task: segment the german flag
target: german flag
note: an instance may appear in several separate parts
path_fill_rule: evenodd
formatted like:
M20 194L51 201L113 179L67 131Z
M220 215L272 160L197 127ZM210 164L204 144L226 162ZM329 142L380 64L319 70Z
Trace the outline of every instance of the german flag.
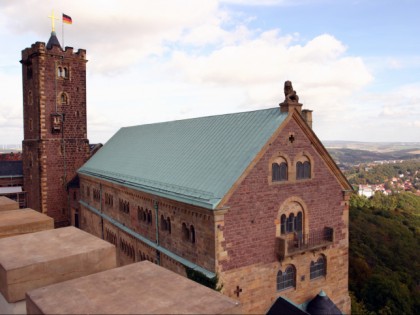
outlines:
M65 14L62 14L62 17L63 23L70 24L72 24L72 18L69 16Z

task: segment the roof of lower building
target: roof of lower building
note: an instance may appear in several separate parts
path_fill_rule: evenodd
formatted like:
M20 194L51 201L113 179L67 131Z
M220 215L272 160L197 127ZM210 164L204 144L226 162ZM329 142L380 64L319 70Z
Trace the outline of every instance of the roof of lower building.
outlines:
M295 304L287 299L281 296L277 298L277 299L270 308L267 312L266 315L276 315L283 314L304 315L311 315L308 313L304 310L300 306Z
M22 191L22 187L20 186L13 186L11 187L0 187L0 195L5 194L10 194L21 193Z
M19 161L0 161L0 178L3 177L8 177L12 176L16 177L16 176L20 177L23 176L23 171L22 162L21 160Z
M312 299L311 300L299 305L296 304L286 298L281 296L277 298L277 299L269 309L266 314L267 315L285 314L304 315L342 315L342 313L339 309L334 303L326 294L322 289L321 292Z
M307 306L306 311L312 315L341 315L342 313L334 303L326 294L323 290L320 293L309 302Z
M97 177L161 196L211 209L215 209L221 200L253 160L287 116L287 113L281 113L278 107L268 109L174 121L122 128L86 163L79 169L79 173Z

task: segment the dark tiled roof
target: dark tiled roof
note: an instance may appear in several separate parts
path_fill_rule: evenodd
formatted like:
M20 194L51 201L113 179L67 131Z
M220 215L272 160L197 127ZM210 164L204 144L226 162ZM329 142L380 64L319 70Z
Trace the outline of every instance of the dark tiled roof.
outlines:
M92 156L104 145L100 143L96 143L98 144L89 144L90 151L90 155Z
M296 305L282 297L279 297L267 312L266 315L289 315L291 314L296 315L308 315L310 314L306 312Z
M61 48L61 46L59 42L57 36L56 38L56 34L53 30L53 32L51 32L51 35L46 47L48 49L52 49L53 46L57 46Z
M67 184L67 189L72 188L78 188L80 187L80 183L79 176L77 175L73 177Z
M23 176L23 172L22 161L0 161L0 177L5 176Z
M317 296L308 303L307 308L307 312L311 314L312 315L341 315L342 313L326 294L322 291L317 295Z

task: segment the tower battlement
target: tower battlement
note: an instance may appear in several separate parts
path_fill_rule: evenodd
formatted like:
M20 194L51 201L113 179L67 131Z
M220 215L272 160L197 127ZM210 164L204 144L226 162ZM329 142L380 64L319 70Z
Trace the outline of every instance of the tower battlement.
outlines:
M86 50L79 48L75 53L73 47L66 46L64 50L60 47L54 46L48 50L46 43L38 41L29 47L22 50L22 63L28 60L31 56L50 53L58 54L65 58L78 58L86 60Z

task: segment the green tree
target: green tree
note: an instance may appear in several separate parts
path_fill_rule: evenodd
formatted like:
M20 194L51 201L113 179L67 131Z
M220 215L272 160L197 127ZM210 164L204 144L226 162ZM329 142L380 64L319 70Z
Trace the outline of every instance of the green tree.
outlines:
M390 314L411 314L413 311L409 289L390 273L386 275L378 274L373 275L372 277L368 279L367 283L362 292L366 299L366 303L368 303L368 308L379 310L387 314L389 309Z

